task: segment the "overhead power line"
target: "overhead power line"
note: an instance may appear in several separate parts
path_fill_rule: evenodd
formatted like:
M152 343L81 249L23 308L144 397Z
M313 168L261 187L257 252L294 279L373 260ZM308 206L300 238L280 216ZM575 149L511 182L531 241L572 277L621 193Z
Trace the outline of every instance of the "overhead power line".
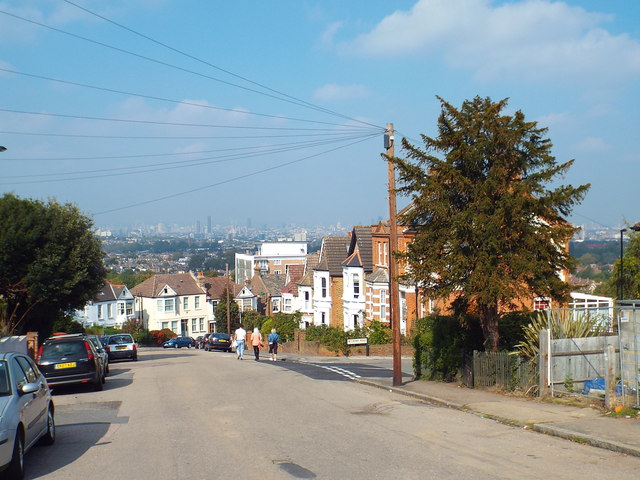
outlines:
M88 120L113 122L122 123L145 124L192 127L219 128L254 130L281 131L335 131L335 129L323 128L276 127L241 126L237 125L211 124L195 124L175 122L166 122L147 120L122 119L91 116L29 111L0 108L1 112L29 115ZM340 132L362 133L362 129L351 130L350 128L341 128Z
M127 209L150 204L165 200L182 196L240 180L250 177L265 173L304 161L313 158L323 155L366 141L366 138L351 143L318 153L282 163L277 165L241 175L225 180L200 187L140 202L135 203L112 209L94 212L94 216L121 211Z
M163 61L95 40L54 27L45 24L1 9L0 13L68 36L123 53L161 65L205 78L230 86L247 91L306 108L365 124L378 129L385 130L381 127L370 123L333 112L323 108L314 106L306 102L293 100L240 85L230 82L205 74L174 65Z
M248 115L294 121L342 127L345 124L339 124L314 120L283 116L282 115L253 112L198 103L178 100L126 91L92 85L50 77L18 71L11 69L0 67L0 71L28 77L69 85L112 93L137 97L159 101L202 108ZM353 128L371 129L369 127L354 125L348 125Z
M256 86L299 103L312 109L343 118L365 124L372 127L383 129L383 127L371 124L316 105L287 94L230 71L200 58L185 52L144 34L97 13L89 9L69 0L62 0L69 4L131 33L186 57Z
M146 140L150 139L157 140L193 140L216 139L262 139L267 138L271 139L276 138L297 138L345 135L344 131L336 131L324 133L313 133L283 134L277 135L273 134L265 135L246 135L236 136L226 135L204 136L169 136L165 135L159 136L142 136L120 135L100 135L78 134L67 134L47 132L32 132L10 131L0 131L0 134L6 134L32 136L45 136L67 138L110 139L121 139Z

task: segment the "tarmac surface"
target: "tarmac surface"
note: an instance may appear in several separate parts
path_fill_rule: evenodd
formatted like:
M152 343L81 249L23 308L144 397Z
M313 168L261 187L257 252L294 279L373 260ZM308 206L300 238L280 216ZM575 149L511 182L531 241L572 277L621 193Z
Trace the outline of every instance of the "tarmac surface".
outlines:
M587 406L577 406L555 403L553 399L543 400L525 397L517 397L480 389L468 388L459 384L419 380L415 380L407 373L406 366L403 370L403 381L401 386L393 386L393 377L355 378L353 381L370 386L380 388L474 414L515 426L622 453L640 457L640 417L627 418L605 416L601 410ZM291 354L283 354L279 360L285 360L303 362L327 362L332 357L307 357ZM363 361L365 357L348 357L349 362ZM339 357L332 360L344 362L346 357ZM597 399L593 403L600 403Z

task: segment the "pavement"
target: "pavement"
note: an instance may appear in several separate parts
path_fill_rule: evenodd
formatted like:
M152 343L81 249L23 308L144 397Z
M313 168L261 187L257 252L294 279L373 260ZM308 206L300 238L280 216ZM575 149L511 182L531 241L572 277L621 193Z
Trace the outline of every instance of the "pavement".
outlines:
M621 453L640 457L640 417L627 418L605 416L601 410L597 408L556 403L551 399L542 400L535 398L512 396L482 389L469 388L459 384L420 380L414 380L404 368L402 385L393 386L392 374L387 378L358 378L354 380L362 384L385 389L400 394L409 396L432 403L478 415L511 425ZM363 357L336 357L330 361L353 362L364 361ZM292 361L307 361L311 360L300 356L285 354ZM594 399L595 404L601 405L601 401ZM323 358L316 361L327 361L327 356Z

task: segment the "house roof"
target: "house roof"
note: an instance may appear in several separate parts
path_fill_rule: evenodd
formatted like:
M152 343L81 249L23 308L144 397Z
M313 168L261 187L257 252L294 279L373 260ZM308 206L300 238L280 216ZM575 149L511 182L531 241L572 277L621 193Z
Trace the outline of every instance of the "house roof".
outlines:
M372 283L389 283L389 277L388 273L386 269L381 268L366 276L366 281Z
M361 266L364 268L365 272L371 272L373 269L372 226L355 226L352 231L348 253L352 254L357 250L360 254L361 262L362 262Z
M124 285L113 285L107 282L101 288L95 295L93 299L94 303L114 301L118 298L123 289L125 288Z
M285 275L277 274L265 274L254 276L251 280L252 292L258 297L262 293L269 297L281 296L283 289L285 286Z
M227 284L233 293L234 298L239 294L243 287L243 286L232 281L230 277L224 276L220 276L218 277L198 277L198 284L205 288L210 299L214 300L218 300L222 298L224 293L227 289Z
M298 285L303 286L313 286L313 270L318 266L319 260L319 253L307 254L304 274L302 278L297 282Z
M346 267L361 267L363 266L359 251L356 250L356 251L352 253L349 257L342 262L342 265Z
M203 289L199 286L194 276L188 273L180 274L160 274L152 276L140 284L131 289L131 292L134 296L152 298L161 296L163 288L167 286L177 293L178 296L189 295L195 295L204 293Z
M335 277L342 276L342 263L348 255L348 249L350 242L350 236L345 236L343 237L324 237L322 246L320 262L314 270L318 270L329 271L330 275Z
M291 283L291 282L295 283L303 277L305 269L305 265L300 264L287 265L286 278L287 283Z

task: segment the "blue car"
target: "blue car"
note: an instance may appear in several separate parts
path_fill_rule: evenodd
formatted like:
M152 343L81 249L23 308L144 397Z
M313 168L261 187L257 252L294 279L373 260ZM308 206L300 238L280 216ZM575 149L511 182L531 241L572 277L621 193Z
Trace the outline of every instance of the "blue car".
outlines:
M190 348L195 346L195 342L193 338L189 337L175 337L163 343L163 348L180 348L185 347Z

